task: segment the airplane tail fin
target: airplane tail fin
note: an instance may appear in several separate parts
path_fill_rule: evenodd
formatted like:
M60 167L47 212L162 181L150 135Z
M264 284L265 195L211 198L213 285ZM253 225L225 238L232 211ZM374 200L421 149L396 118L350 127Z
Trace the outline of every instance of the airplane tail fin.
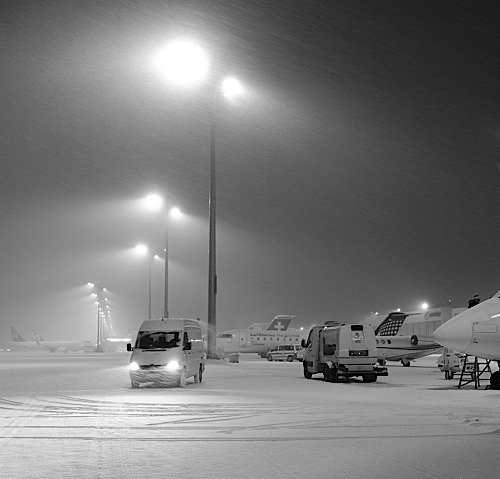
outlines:
M376 328L375 333L376 336L389 336L396 335L404 322L409 315L405 313L399 312L392 312L384 319L380 325Z
M285 331L287 330L289 325L292 318L296 316L293 315L278 315L273 318L273 320L266 329L269 330Z
M17 330L17 329L11 326L10 329L12 337L13 342L26 342L26 341Z

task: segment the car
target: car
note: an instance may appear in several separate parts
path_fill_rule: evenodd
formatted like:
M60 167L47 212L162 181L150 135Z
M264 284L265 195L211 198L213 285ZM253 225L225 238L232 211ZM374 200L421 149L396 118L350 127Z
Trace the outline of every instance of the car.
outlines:
M298 359L297 355L302 353L302 348L297 345L280 345L275 349L271 350L267 353L266 357L268 361L282 361L287 360L285 361L291 362L295 359L299 360Z

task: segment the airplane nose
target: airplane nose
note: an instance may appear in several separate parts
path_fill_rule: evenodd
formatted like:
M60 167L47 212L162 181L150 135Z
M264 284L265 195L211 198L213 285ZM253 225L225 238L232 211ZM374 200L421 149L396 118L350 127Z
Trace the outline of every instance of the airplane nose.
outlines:
M458 317L456 320L452 319L445 323L435 330L433 335L436 342L444 347L455 350L455 351L464 352L470 344L472 339L472 325L470 321Z

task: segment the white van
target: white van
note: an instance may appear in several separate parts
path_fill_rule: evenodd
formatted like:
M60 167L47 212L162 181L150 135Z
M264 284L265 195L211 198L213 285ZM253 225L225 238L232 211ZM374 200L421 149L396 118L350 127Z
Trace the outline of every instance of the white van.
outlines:
M127 350L132 352L129 369L132 387L137 388L141 382L173 383L181 387L185 387L187 378L193 377L195 382L201 382L205 364L205 358L201 328L199 322L193 319L169 319L147 320L140 326L134 346L127 344Z

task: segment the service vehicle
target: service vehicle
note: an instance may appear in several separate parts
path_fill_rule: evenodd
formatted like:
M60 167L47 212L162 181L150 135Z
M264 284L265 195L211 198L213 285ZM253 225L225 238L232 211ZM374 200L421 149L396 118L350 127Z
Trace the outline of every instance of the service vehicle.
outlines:
M287 345L278 345L275 349L268 351L266 357L268 361L282 361L287 360L285 361L291 362L298 359L297 355L302 349L298 345L292 344Z
M439 357L437 361L438 368L445 373L445 379L450 380L454 378L454 375L461 372L463 368L465 360L465 355L461 353L455 352L447 348L443 352ZM466 370L467 374L473 372L473 365L467 365Z
M137 388L141 382L165 383L173 383L181 387L185 387L187 378L193 377L195 382L201 382L205 366L205 355L201 328L199 321L192 319L177 318L173 319L168 318L156 320L147 320L143 322L139 329L134 346L127 344L127 350L133 352L130 361L129 370L132 388Z
M322 325L316 325L311 328L307 340L302 340L302 345L304 349L303 367L304 377L310 380L313 374L322 373L327 382L337 382L339 378L349 379L350 377L361 376L364 382L375 382L379 376L388 376L387 368L380 365L377 358L377 351L374 331L372 325L354 324L345 324L329 321Z

